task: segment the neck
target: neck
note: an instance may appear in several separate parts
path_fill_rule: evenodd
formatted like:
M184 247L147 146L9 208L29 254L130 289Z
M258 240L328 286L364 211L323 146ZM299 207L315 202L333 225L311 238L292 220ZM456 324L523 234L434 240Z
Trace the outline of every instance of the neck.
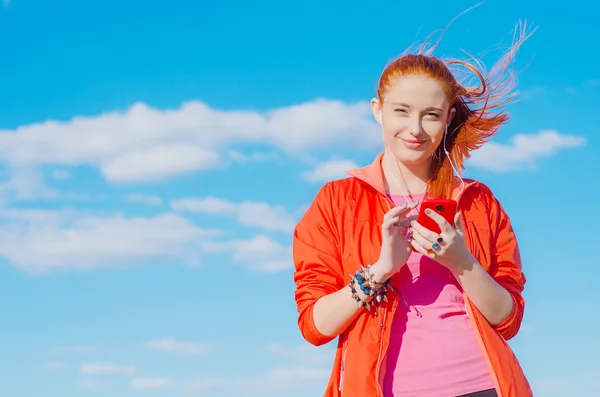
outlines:
M382 165L387 192L390 194L401 194L405 195L412 194L424 193L426 189L426 185L429 178L430 164L429 160L420 164L412 164L406 165L396 159L394 155L385 149Z

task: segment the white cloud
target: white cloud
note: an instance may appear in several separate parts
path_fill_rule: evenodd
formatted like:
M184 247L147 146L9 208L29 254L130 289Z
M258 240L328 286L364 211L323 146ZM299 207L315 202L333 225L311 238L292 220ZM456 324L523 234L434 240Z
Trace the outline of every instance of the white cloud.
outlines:
M544 379L542 380L532 380L532 388L537 394L547 396L552 396L565 395L560 392L565 390L567 386L567 382L563 379Z
M478 150L474 151L469 161L473 166L500 172L531 168L535 165L536 160L554 155L560 150L579 147L585 144L585 140L583 137L568 135L562 135L557 132L552 130L542 131L537 134L522 134L513 136L511 143L507 145L494 142L488 142Z
M247 202L235 203L215 197L207 197L203 198L187 198L171 201L171 207L177 211L183 211L215 215L225 215L234 216L240 224L248 226L255 227L268 231L290 232L294 229L296 222L295 217L280 206L274 206L266 203L258 202Z
M45 370L52 371L58 371L64 369L66 366L66 364L62 362L56 361L47 361L43 363L42 362L42 366Z
M57 269L133 265L143 260L174 259L192 263L199 258L198 244L204 239L219 234L214 230L203 230L178 215L166 213L151 217L140 217L128 218L121 215L114 215L103 217L73 212L52 213L48 211L3 210L11 216L0 228L0 255L5 257L13 264L31 273L37 273Z
M256 378L242 378L220 379L216 378L200 379L193 381L187 383L184 390L187 395L213 395L217 394L232 395L246 395L250 394L269 395L285 395L292 392L297 394L302 393L318 392L325 389L331 370L321 369L293 368L283 368L262 377Z
M342 159L337 159L324 162L316 166L315 169L309 172L304 172L302 175L305 180L312 183L323 182L328 182L334 180L340 179L350 176L345 172L359 167L354 161Z
M373 146L381 143L379 127L374 121L369 103L365 102L346 104L340 101L334 101L319 99L314 101L276 110L269 112L266 142L272 142L284 149L296 153L305 149L334 147L359 148Z
M327 348L322 346L316 347L307 343L303 343L296 346L289 346L278 343L273 343L267 346L267 351L271 356L292 360L290 362L312 364L331 364L335 355L335 351L332 347Z
M169 353L182 354L203 354L209 351L209 347L206 343L177 341L170 338L165 338L167 339L149 341L145 345L151 349Z
M39 169L29 166L23 166L19 167L14 167L7 169L8 175L8 179L0 183L0 200L5 202L13 199L22 200L47 199L53 199L58 197L58 193L46 185L43 175Z
M520 94L519 94L522 99L527 100L544 95L548 93L548 88L541 86L536 86L521 90Z
M97 380L93 379L84 379L79 382L78 386L80 389L87 390L94 390L103 389L107 388L108 384L105 382L101 382Z
M131 151L109 160L101 166L102 172L107 179L117 182L152 181L187 173L200 169L209 169L218 165L219 157L215 152L181 144L153 147L148 149Z
M80 368L80 373L88 375L129 375L135 373L135 366L131 365L127 365L125 366L112 363L84 363Z
M587 79L587 84L592 87L600 87L600 79L589 79L588 81Z
M228 157L232 160L239 163L245 164L251 162L260 162L273 161L279 158L278 154L273 152L271 153L262 153L256 152L258 153L245 154L238 151L233 150L228 153Z
M520 332L523 333L532 333L537 331L537 327L533 324L525 322L523 322L520 327Z
M60 346L49 349L54 354L90 354L94 353L98 350L96 347L87 345L77 345L79 346L73 345L75 346Z
M187 102L178 109L157 110L139 102L126 111L101 114L94 117L76 117L66 122L50 121L22 126L14 130L0 131L0 161L17 166L33 166L45 164L66 165L86 164L99 167L105 177L112 181L125 182L155 180L217 166L219 162L219 153L227 149L228 145L264 144L280 148L289 152L301 153L308 149L334 146L338 148L361 148L375 145L380 142L377 124L373 122L368 102L350 103L320 99L314 101L260 113L252 111L224 111L213 109L201 102ZM237 160L247 160L243 154Z
M223 242L207 242L203 243L202 248L207 252L221 252L232 253L232 260L245 266L251 270L265 272L275 272L288 269L292 267L291 254L291 248L283 246L266 236L256 236L249 240L242 240Z
M70 175L69 171L60 169L56 169L52 171L51 175L53 179L61 181L64 180L69 179L71 175Z
M125 200L134 203L138 203L150 205L157 206L162 204L162 200L159 196L151 195L140 194L132 193L134 194L129 194L123 197Z
M204 198L185 198L171 201L171 206L174 210L217 215L234 215L237 211L237 207L234 203L221 199L213 197L208 197Z
M129 383L129 387L134 390L151 389L160 389L169 387L170 383L167 378L157 377L151 378L136 378L132 379Z
M573 87L566 87L566 92L570 95L577 95L579 91L578 90L577 88Z

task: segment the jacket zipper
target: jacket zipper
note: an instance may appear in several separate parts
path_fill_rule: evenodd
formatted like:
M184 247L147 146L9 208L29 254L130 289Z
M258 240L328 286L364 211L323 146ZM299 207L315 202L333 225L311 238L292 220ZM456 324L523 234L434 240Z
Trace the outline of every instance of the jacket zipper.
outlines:
M340 390L342 397L343 395L343 386L345 367L346 354L347 352L348 340L346 340L343 345L342 354L341 364L340 369L340 377L339 392Z
M383 311L383 319L380 323L380 343L375 373L375 378L377 386L378 393L379 396L383 396L382 386L380 380L380 373L381 361L383 350L384 336L388 310L387 309L389 302L386 305L386 310ZM395 205L391 199L386 195L382 194L384 198L390 207L388 211ZM392 305L395 306L391 309L395 310L396 305Z

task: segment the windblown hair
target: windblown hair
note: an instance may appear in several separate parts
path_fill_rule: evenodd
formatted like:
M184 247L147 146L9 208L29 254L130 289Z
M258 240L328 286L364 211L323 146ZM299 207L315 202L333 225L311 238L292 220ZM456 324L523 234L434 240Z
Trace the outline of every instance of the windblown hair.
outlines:
M406 53L393 61L385 68L380 78L377 91L378 99L383 104L386 93L398 77L409 75L422 75L435 79L443 84L452 107L456 109L455 115L448 127L445 148L453 159L459 173L464 169L464 159L470 157L470 152L479 148L498 131L499 127L507 121L509 117L505 110L505 105L516 97L518 92L514 91L516 76L512 68L516 53L521 45L533 32L528 34L525 23L519 23L515 30L511 46L503 55L494 67L487 74L482 64L473 57L471 62L454 59L439 59L431 55L440 40L427 49L430 36L415 54ZM434 198L451 197L454 181L453 169L445 152L442 141L433 156L427 188L428 195ZM456 77L465 71L473 74L477 82L471 86L467 78L460 83Z

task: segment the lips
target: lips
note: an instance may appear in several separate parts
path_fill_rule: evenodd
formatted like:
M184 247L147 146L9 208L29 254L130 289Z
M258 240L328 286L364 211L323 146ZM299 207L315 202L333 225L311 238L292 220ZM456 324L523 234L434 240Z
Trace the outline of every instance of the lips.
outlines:
M417 149L423 146L427 141L419 140L413 140L401 139L402 142L409 148L413 149Z

